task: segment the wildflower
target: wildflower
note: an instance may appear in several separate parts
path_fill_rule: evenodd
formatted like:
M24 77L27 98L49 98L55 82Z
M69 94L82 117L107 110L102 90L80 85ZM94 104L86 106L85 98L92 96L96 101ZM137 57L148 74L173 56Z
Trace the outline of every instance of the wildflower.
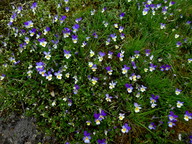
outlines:
M172 120L174 121L168 121L168 126L171 127L175 126L177 124L173 123L177 121Z
M176 40L179 36L178 34L175 34L175 35Z
M134 69L138 68L137 67L134 61L131 62L133 69Z
M177 107L180 108L181 108L181 105L182 107L184 102L177 101Z
M77 35L72 35L72 39L73 43L77 43L78 37Z
M122 74L127 74L127 73L130 68L131 67L127 67L127 65L123 65L125 66L122 68Z
M122 40L125 38L125 34L123 33L122 34L121 32L120 37Z
M37 2L34 2L31 6L31 8L34 12L37 6Z
M77 94L79 89L80 89L79 85L75 84L73 88L73 93L76 94Z
M90 137L91 134L86 131L84 131L84 135L83 139L84 143L90 143L91 135Z
M24 41L27 43L25 44L28 44L30 40L29 39L28 37L27 38L26 36Z
M175 92L176 95L179 95L180 94L182 90L178 89L176 89Z
M46 65L42 62L37 62L36 64L36 68L38 71L42 71L44 69L44 65Z
M175 2L174 1L170 1L169 6L171 6L175 4Z
M146 91L147 87L146 87L142 85L140 88L141 93L142 92Z
M167 12L168 8L166 7L162 7L162 13L165 15Z
M91 122L92 121L86 121L87 126L90 126Z
M140 112L140 110L141 108L139 104L135 103L134 102L135 109L134 109L136 113Z
M138 98L140 97L140 93L139 91L136 95L137 99Z
M133 89L132 85L130 84L125 84L126 89L127 87L127 92L130 93L132 93Z
M50 60L51 57L50 52L44 52L46 51L42 52L45 54L45 58L48 60Z
M112 75L113 70L112 70L110 66L109 66L104 69L106 69L108 74L111 75Z
M109 51L108 54L108 58L111 59L112 59L113 52Z
M103 22L104 26L107 27L109 23L104 21Z
M165 29L166 28L166 24L160 23L160 29Z
M65 75L68 79L70 75L70 73L67 73Z
M97 83L98 79L97 77L93 77L91 80L93 85L95 85Z
M151 96L153 97L150 97L150 102L151 104L156 103L159 98L159 96L156 96L152 94Z
M60 20L59 18L61 25L67 17L64 15L62 16L61 16Z
M31 21L26 21L28 22L24 22L24 26L27 28L29 28L33 27L33 22Z
M80 18L78 18L74 21L77 23L78 23L82 20L81 16Z
M45 47L47 43L45 40L45 38L41 38L43 39L38 39L38 41L39 41L41 46Z
M0 80L3 80L4 79L6 75L4 74L3 73L0 77Z
M115 32L114 34L110 34L110 37L114 40L112 41L116 41L117 36L116 36Z
M180 47L182 44L179 40L176 44L176 47Z
M44 33L42 34L46 35L48 31L49 32L50 31L50 27L46 27L44 30Z
M120 19L124 19L123 18L125 15L125 13L122 13L119 15Z
M135 54L134 55L135 58L137 58L141 55L139 54L140 52L140 51L134 51Z
M192 144L192 136L189 136L189 140L190 138L189 143Z
M117 54L117 58L118 57L120 61L123 61L124 55L124 51L121 51L121 52Z
M78 30L80 26L77 24L76 24L71 28L73 28L73 32L76 33Z
M95 64L93 64L92 68L91 68L94 73L97 69L97 65Z
M65 7L66 12L69 12L70 8L69 7Z
M106 141L106 139L101 139L103 140L99 139L97 140L98 144L107 144Z
M123 132L121 133L128 133L131 129L130 125L129 127L127 123L125 123L122 127L121 131Z
M150 72L154 71L157 66L151 63L149 69L149 71L152 71Z
M116 22L114 25L115 28L118 28L118 24Z
M109 89L111 89L115 88L115 87L117 83L118 82L113 82L113 80L110 84L109 82Z
M60 71L56 72L54 74L57 78L58 79L62 79L62 75Z
M104 13L105 12L107 8L105 7L104 7L101 12Z
M64 38L65 38L69 37L71 30L68 28L64 28L63 32L62 30L63 34Z
M35 34L36 30L34 27L33 29L29 31L31 37Z
M48 81L52 80L52 75L50 71L49 71L47 75L46 73L46 78Z
M104 56L105 56L105 53L103 52L99 52L99 54L98 58L100 62L102 61Z
M99 119L100 114L95 113L94 116L96 125L99 125L101 121L101 119Z
M118 116L119 120L122 120L126 117L124 115L126 114L119 113L119 118Z
M123 33L124 28L125 27L120 26L119 29L120 34L122 31Z
M106 94L106 98L105 98L107 102L111 102L112 97L110 96L108 95L110 94Z
M109 37L106 42L106 45L109 45L111 40Z
M192 113L190 113L187 111L186 111L184 116L184 120L187 121L189 121L189 119L192 119Z
M98 34L97 36L96 32L95 32L92 34L94 38L98 38Z
M68 106L71 106L72 104L72 100L70 99L68 99Z
M148 126L148 128L152 130L152 129L155 130L156 126L153 122L149 124L151 125Z
M188 61L188 63L191 63L192 62L192 58L189 58Z
M44 78L46 75L46 70L42 70L38 72L40 73L38 74L41 74Z
M64 50L64 55L66 59L69 59L71 56L70 51Z
M147 15L149 10L149 8L144 8L142 13L144 14L142 15Z
M145 52L146 56L149 56L150 54L151 49L150 51L150 49L146 49Z
M173 113L175 112L170 111L170 114L168 116L170 121L177 121L177 119L175 119L179 117Z
M91 12L91 15L94 15L96 11L94 8Z
M65 4L68 4L69 0L64 0Z
M95 55L94 51L90 50L90 57L93 57Z
M84 41L81 46L82 47L84 47L88 44Z

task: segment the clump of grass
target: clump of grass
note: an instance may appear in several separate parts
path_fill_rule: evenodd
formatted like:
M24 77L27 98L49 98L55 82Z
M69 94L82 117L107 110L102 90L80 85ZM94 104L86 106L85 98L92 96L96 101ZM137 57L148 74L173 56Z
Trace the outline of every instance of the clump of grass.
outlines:
M176 141L190 141L176 136L169 139L174 133L183 135L183 137L190 135L190 131L178 129L177 126L184 125L189 126L192 118L191 107L191 68L190 45L191 23L187 11L181 17L179 6L187 2L177 2L165 1L161 4L159 0L154 2L148 0L145 2L127 1L125 2L113 1L94 3L84 3L72 1L54 1L50 0L45 2L43 1L27 4L23 7L20 6L15 8L7 25L9 32L8 36L3 37L1 41L3 45L1 51L3 54L0 61L2 65L1 71L2 101L1 110L13 110L27 115L36 117L38 125L48 134L54 134L59 143L74 143L78 142L91 143L154 143L155 141L169 143ZM177 64L179 58L183 61L181 66ZM180 55L184 48L185 54ZM179 23L180 19L184 22Z

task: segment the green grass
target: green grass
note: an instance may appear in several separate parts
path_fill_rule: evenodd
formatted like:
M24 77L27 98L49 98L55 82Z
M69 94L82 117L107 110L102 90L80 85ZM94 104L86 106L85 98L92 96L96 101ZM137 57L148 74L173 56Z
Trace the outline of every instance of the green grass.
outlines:
M29 33L19 36L15 36L15 31L7 26L11 14L9 13L5 16L2 22L7 33L0 39L1 42L6 42L8 46L2 46L1 49L0 65L1 63L0 74L6 74L4 79L0 81L1 112L8 115L10 111L14 111L19 114L25 114L28 116L34 116L40 129L50 135L54 135L57 139L57 143L64 143L68 142L73 143L83 143L84 131L91 133L91 143L95 143L99 139L105 139L109 143L188 143L189 139L192 120L185 122L184 117L185 111L192 112L192 91L191 72L192 64L187 61L191 56L191 25L187 25L186 22L191 20L191 14L192 10L190 4L192 4L190 0L183 1L175 0L176 4L170 7L167 14L163 15L160 9L156 11L156 15L152 15L151 11L145 16L142 15L143 6L140 2L140 10L138 10L138 4L134 1L130 2L117 0L111 1L70 1L67 5L62 1L62 6L57 8L59 1L51 0L44 1L39 0L37 9L35 15L30 9L31 2L25 3L22 12L23 16L19 15L12 25L19 29L32 30L23 27L23 23L32 19L34 28L37 28L39 32L43 32L45 27L49 27L52 29L45 35L41 34L40 38L46 38L47 43L46 47L41 46L35 36L31 37ZM68 39L63 37L62 30L67 27L71 29L75 22L75 18L83 17L79 23L80 27L76 34L78 35L78 43L72 43L71 36ZM35 67L37 62L44 62L46 71L52 71L53 78L50 82L44 77L39 74ZM176 124L173 128L168 127L168 115L171 110L178 116ZM98 126L95 122L94 113L98 113L102 108L107 114ZM151 108L150 100L151 94L159 95L156 108ZM52 22L55 15L66 15L67 19L61 25L59 20L55 23ZM133 69L131 62L131 57L134 56L134 51L140 51L140 56L134 60L136 63L137 68ZM63 75L61 81L54 76L54 72L60 71L65 64L67 67L66 71L62 71ZM119 30L113 26L116 23L124 28L125 39L121 40ZM26 36L31 39L21 53L19 45L23 43ZM106 46L106 41L113 32L117 35L117 41L111 40L110 44ZM121 128L126 122L132 129L127 133L122 133ZM139 91L136 87L141 87L142 84L147 87L146 91L141 93L140 97L136 97ZM128 78L134 73L142 77L136 81L132 81ZM132 93L127 93L125 83L131 84L134 88ZM156 70L145 72L144 69L149 67L151 63L157 66ZM94 73L88 65L88 62L92 62L97 65L97 69ZM51 56L50 60L45 60L43 51L51 51ZM126 75L122 74L123 65L127 65L131 68ZM99 51L106 53L101 63L97 58ZM67 50L71 51L71 58L65 59L63 50ZM87 76L100 78L94 86ZM165 65L170 65L171 69L167 71L160 71L160 66ZM142 108L137 114L134 110L134 103L138 103ZM19 64L14 64L9 61L9 57L13 57L13 52L16 61L20 60ZM81 86L77 94L73 94L74 84ZM147 128L152 121L158 127L154 130ZM124 50L124 57L122 62L116 55ZM111 76L107 74L106 67L111 66L113 72ZM34 66L29 70L33 70L30 79L27 74L29 65ZM185 102L183 107L177 109L177 101ZM50 40L58 40L57 49L53 48L53 44ZM106 93L112 96L111 102L107 102L105 98ZM112 81L117 83L114 89L109 89L109 85ZM151 49L151 56L145 56L145 49ZM112 59L107 58L108 50L114 53ZM120 113L124 113L125 117L122 121L118 119ZM119 17L120 12L125 12L125 16L121 21ZM166 29L160 29L160 23L166 23ZM181 94L177 95L175 93L176 88L181 89ZM95 51L95 56L90 57L90 50ZM175 47L178 41L182 42L181 47ZM182 140L178 141L178 134L182 133ZM68 13L64 10L66 6L71 7ZM85 40L88 44L84 47L80 47ZM95 31L99 38L91 36ZM97 10L94 15L90 15L93 9ZM104 21L109 23L106 28L103 23ZM91 121L90 126L86 125L87 120ZM175 34L180 34L179 38L175 39ZM104 7L108 9L103 13L101 12ZM69 78L65 77L66 72L70 74ZM79 80L75 83L74 75ZM161 5L168 6L169 1L165 4ZM68 106L71 99L72 105ZM86 37L91 37L87 41ZM186 43L182 40L186 38ZM2 65L6 63L7 67ZM115 46L119 46L118 50ZM162 61L158 60L162 57ZM153 59L150 59L153 54Z

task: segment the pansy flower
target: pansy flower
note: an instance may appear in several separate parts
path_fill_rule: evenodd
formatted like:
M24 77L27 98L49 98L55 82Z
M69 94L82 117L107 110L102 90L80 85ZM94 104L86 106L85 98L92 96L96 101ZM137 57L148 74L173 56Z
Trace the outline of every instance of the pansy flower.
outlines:
M115 32L114 34L110 34L110 38L111 37L113 41L116 41L117 36L116 36Z
M91 12L91 15L94 15L96 11L94 8Z
M127 125L129 124L125 123L122 127L121 132L124 133L128 133L131 129L131 127Z
M44 69L44 65L46 65L42 62L37 62L36 64L36 68L38 71L42 71Z
M29 41L29 37L25 37L25 40L23 40L27 43L25 44L28 44L30 40Z
M108 74L111 75L112 75L113 70L112 70L110 66L109 66L104 69L106 69Z
M106 41L106 45L109 45L111 40L109 37Z
M166 28L166 24L162 23L160 23L160 29L165 29Z
M118 28L119 27L117 23L115 23L114 26L116 28Z
M184 102L178 101L177 102L177 107L180 108L182 107Z
M85 47L87 44L88 43L84 41L81 46L81 47Z
M91 80L93 85L95 85L97 83L98 79L97 77L93 77Z
M73 32L76 33L78 30L80 26L78 25L80 24L76 24L71 28L73 28Z
M67 17L64 15L60 17L60 20L59 18L61 25Z
M91 68L94 73L97 69L97 65L95 64L93 64Z
M109 95L109 94L104 95L107 96L105 98L107 102L111 102L112 97L110 96Z
M155 130L156 126L153 122L149 124L148 128L152 130L152 129Z
M135 109L133 110L137 113L140 112L141 107L140 106L138 103L134 103Z
M115 87L117 83L118 82L113 82L113 81L109 83L109 89L111 89L115 88Z
M98 34L97 36L96 32L95 32L92 34L94 38L98 38Z
M177 121L178 116L176 115L175 115L173 111L170 111L170 114L168 116L169 120L172 121Z
M69 0L64 0L65 4L68 4Z
M132 73L130 77L128 78L133 81L137 81L137 75L136 77L135 73Z
M63 34L64 38L70 37L69 36L71 32L72 31L68 28L64 28L63 32L62 30Z
M111 59L112 59L113 52L109 51L108 54L108 58Z
M70 51L64 50L64 55L66 59L69 59L71 56Z
M131 62L133 69L136 69L137 67L135 62L133 61Z
M78 18L74 21L77 23L79 23L82 19L82 17Z
M120 61L123 61L124 55L124 51L121 51L121 52L117 54L117 58L118 57Z
M149 10L149 8L144 8L142 13L143 15L147 15Z
M45 47L47 43L45 40L45 38L42 38L37 40L39 41L41 46Z
M4 74L3 73L0 77L0 80L3 80L4 79L6 75Z
M69 7L65 7L65 11L68 12L69 12L70 8Z
M171 127L175 126L177 124L173 123L177 121L174 120L172 121L168 121L168 126Z
M61 71L57 71L59 72L55 72L54 75L55 75L57 79L62 79L62 76Z
M178 95L180 94L182 90L181 90L177 88L176 87L175 94Z
M107 27L109 23L105 21L103 21L104 26Z
M78 37L77 35L72 35L72 39L73 43L77 43Z
M152 71L150 72L154 71L157 66L151 63L149 69L149 71Z
M34 27L33 29L29 31L31 37L34 36L34 35L36 31L36 29Z
M50 70L46 75L46 79L49 81L52 80L52 75Z
M93 57L95 55L94 51L90 50L90 57Z
M119 28L119 32L122 33L124 29L124 27L120 26Z
M176 44L176 47L180 47L182 44L179 40Z
M189 58L188 61L188 63L191 63L192 62L192 58Z
M122 40L125 38L125 34L123 33L122 34L121 32L120 37Z
M33 22L31 20L29 21L24 22L24 26L27 28L29 28L33 27Z
M34 11L37 7L37 2L35 2L31 5L31 9Z
M44 30L44 33L42 34L46 35L48 31L49 32L50 31L50 27L46 27Z
M125 15L125 13L120 13L119 18L122 19L123 19L123 18Z
M106 141L106 139L99 139L97 140L98 144L107 144Z
M86 121L87 126L90 126L91 122L92 121Z
M184 116L184 120L186 121L190 121L188 120L192 119L192 113L191 113L187 111L186 111Z
M127 87L127 92L130 93L132 93L133 89L132 85L130 84L125 84L126 89Z
M105 53L103 52L99 52L99 54L98 58L100 62L102 61L104 56L105 56Z
M104 7L101 12L104 13L105 12L107 8L105 7Z
M130 68L131 67L126 66L128 65L123 65L125 66L122 68L122 74L127 74L127 73Z
M142 85L141 84L140 90L141 92L145 92L147 88L148 87L146 87Z
M50 60L51 57L50 52L48 52L44 51L43 53L45 54L45 58L48 60Z
M134 55L135 58L137 58L141 55L139 54L140 52L140 51L134 51L135 54Z
M119 113L119 118L118 116L119 120L123 120L125 118L125 114L123 113Z
M84 131L84 135L83 139L84 143L90 143L91 137L90 135L92 135L86 131Z
M146 49L145 52L146 56L149 56L151 51L150 49Z
M76 94L77 94L79 89L80 89L79 85L75 84L73 88L73 93Z

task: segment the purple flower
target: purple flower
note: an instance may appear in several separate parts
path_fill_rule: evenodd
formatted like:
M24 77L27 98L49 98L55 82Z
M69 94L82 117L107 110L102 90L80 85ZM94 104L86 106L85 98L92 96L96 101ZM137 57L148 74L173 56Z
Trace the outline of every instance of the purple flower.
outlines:
M36 64L36 68L38 71L42 71L44 69L44 65L46 65L42 62L37 62Z
M80 26L77 24L76 24L72 27L73 29L74 34L76 32L77 32Z
M69 7L65 7L66 12L69 12L70 8Z
M127 123L125 123L122 127L121 131L123 132L121 133L128 133L131 129L130 125L129 127Z
M121 39L124 39L125 38L125 34L123 33L121 33L120 36Z
M150 54L151 49L150 51L150 49L146 49L145 52L146 56L149 56Z
M190 120L188 119L192 119L192 113L191 113L187 111L186 110L184 117L185 120L188 121Z
M36 30L34 27L33 29L29 31L31 37L32 36L35 34Z
M192 144L192 136L189 136L190 141L188 142L191 144Z
M159 98L158 94L157 96L156 96L152 94L150 98L150 103L154 103L157 102L157 101Z
M149 69L151 72L154 71L157 66L151 63Z
M77 35L72 35L72 39L73 43L77 43L78 37Z
M130 67L127 66L127 65L124 65L123 69L122 67L122 74L126 74L130 68Z
M105 55L105 53L103 52L99 52L99 56L102 57L106 56Z
M84 131L84 136L83 141L86 143L90 143L91 136L90 138L90 136L91 134L86 131Z
M74 94L77 94L79 89L80 89L79 85L75 84L73 90Z
M166 28L166 24L162 23L160 23L160 29L165 29Z
M81 16L79 19L78 17L75 21L77 22L75 23L79 23L82 19Z
M30 19L30 21L24 22L24 26L27 28L29 28L33 27L33 23Z
M98 38L98 36L95 31L92 35L95 37L93 38Z
M134 69L138 68L137 67L134 61L131 62L133 69Z
M59 20L60 20L60 24L61 22L62 24L67 17L64 15L62 16L61 17Z
M116 36L115 32L114 34L110 34L110 37L114 40L112 41L116 41L117 36Z
M31 7L31 9L35 9L37 6L37 2L34 2Z
M106 139L101 139L103 140L99 139L97 140L98 144L106 144Z
M60 71L56 72L54 74L57 78L58 79L62 79L62 75Z
M182 44L179 40L176 44L176 47L180 47Z
M132 92L133 88L131 84L125 84L126 89L127 87L127 92L130 93Z
M177 124L173 123L177 121L172 120L174 121L168 121L168 126L171 127L175 126Z
M178 95L180 94L182 90L181 90L177 88L176 87L175 94Z
M68 28L64 28L63 32L62 30L64 37L64 38L69 37L69 36L71 32L72 31Z
M122 13L119 15L120 19L122 19L125 15L125 13Z
M148 126L148 128L152 130L152 129L155 130L156 126L153 122L149 124L151 125Z
M171 6L175 4L175 2L174 1L170 1L169 6Z
M176 117L177 118L179 117L173 113L175 112L171 111L170 110L170 114L168 116L170 121L177 121Z
M149 8L144 8L142 13L144 14L142 15L147 15L147 14L149 10Z

